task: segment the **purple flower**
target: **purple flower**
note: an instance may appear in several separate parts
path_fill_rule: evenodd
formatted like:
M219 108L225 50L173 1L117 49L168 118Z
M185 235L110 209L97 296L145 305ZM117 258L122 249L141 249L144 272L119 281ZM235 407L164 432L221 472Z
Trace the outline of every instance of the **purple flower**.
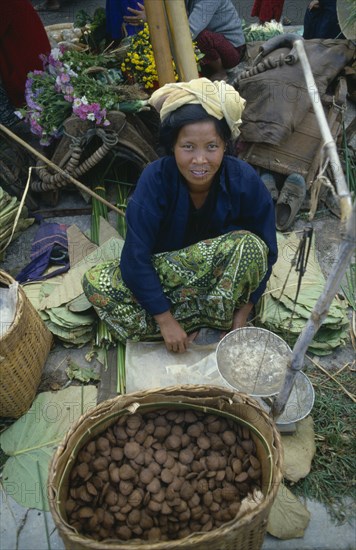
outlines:
M70 81L70 76L66 73L61 73L60 78L61 83L66 84Z
M40 140L40 145L45 147L50 145L52 141L48 135L44 134L43 134Z
M42 109L37 103L33 101L31 95L26 95L26 102L29 108L33 109L33 110L37 111Z
M73 96L74 89L72 85L68 85L70 86L65 86L64 90L63 90L66 95L70 95ZM72 96L71 101L73 101L73 97Z
M96 114L100 114L101 106L97 103L92 103L91 106L92 111Z
M35 135L42 136L43 130L43 129L39 123L34 118L30 118L30 126L31 132L35 134Z

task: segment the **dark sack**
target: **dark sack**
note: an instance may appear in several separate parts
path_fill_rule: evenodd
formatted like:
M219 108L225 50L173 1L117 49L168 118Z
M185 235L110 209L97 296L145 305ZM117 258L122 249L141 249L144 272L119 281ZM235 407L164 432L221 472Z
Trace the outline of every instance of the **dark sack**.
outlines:
M294 64L287 64L283 63L279 66L250 76L244 77L250 70L242 74L239 80L235 83L235 87L246 101L246 106L242 116L241 133L241 140L249 142L262 142L277 145L287 138L301 122L310 108L311 104L301 63L297 60ZM321 96L325 93L328 86L347 64L351 62L355 55L355 47L351 40L329 40L316 39L303 41L304 46L318 90ZM277 61L281 55L288 56L290 48L277 48L263 59L265 66L270 59Z

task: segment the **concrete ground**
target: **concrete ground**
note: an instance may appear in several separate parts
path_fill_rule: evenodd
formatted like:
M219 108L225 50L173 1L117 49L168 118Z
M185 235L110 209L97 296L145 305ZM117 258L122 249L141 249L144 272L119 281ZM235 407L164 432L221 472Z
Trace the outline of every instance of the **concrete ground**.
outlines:
M34 509L26 509L19 505L10 497L6 497L1 492L0 550L64 550L65 546L57 531L50 513L44 513ZM319 503L307 500L307 507L311 514L311 520L303 538L284 541L275 538L267 534L261 550L356 550L356 522L340 526L334 525L325 508ZM48 545L46 533L46 521L49 535L50 546ZM72 550L70 547L65 550Z
M35 509L28 509L21 506L10 496L6 495L1 488L0 495L1 516L0 521L0 550L61 550L65 548L56 528L50 513L44 513ZM337 526L333 521L322 504L308 500L306 505L311 515L310 522L303 538L282 541L267 535L263 544L262 550L356 550L356 521ZM47 385L54 381L60 384L67 380L64 370L61 366L69 355L79 366L88 366L85 359L86 347L79 349L69 349L56 345L55 349L50 353L44 371L42 389L46 389ZM319 259L325 274L329 272L335 257L338 239L338 220L328 215L326 219L315 223L319 245ZM33 226L8 248L6 258L0 267L11 273L16 274L20 268L28 263L31 243L37 227ZM92 1L76 0L63 0L60 12L42 12L41 16L45 25L66 21L72 21L77 9L85 9L89 12L99 6L105 6L105 0ZM306 4L304 0L297 0L293 2L286 1L284 12L295 25L301 25ZM322 364L339 368L352 358L352 347L348 346L335 352L330 356L322 359ZM68 225L75 222L84 232L89 226L89 216L77 216L73 218L48 218L47 221L62 222ZM71 207L80 207L85 204L79 194L72 192L61 198L58 207L67 207L70 201ZM252 0L235 1L241 15L249 22L253 21L249 16ZM48 544L46 532L48 528L50 545ZM327 250L329 254L324 254L322 250ZM34 6L39 2L33 2Z

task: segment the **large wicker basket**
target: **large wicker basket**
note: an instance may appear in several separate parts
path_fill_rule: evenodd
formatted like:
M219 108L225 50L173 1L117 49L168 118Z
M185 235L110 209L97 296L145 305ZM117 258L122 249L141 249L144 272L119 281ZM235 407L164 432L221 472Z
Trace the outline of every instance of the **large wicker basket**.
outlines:
M5 417L17 418L27 412L33 402L41 378L41 374L52 343L52 335L19 285L16 313L14 320L9 329L0 340L0 416ZM0 285L9 286L15 280L8 274L0 269Z
M50 466L48 486L50 509L55 523L68 550L114 550L208 550L257 550L261 548L266 531L268 516L282 476L282 464L283 456L280 438L273 422L256 401L245 394L234 392L222 387L187 385L163 388L128 394L104 402L82 416L70 430L54 455ZM70 475L80 449L88 442L114 424L119 417L137 412L142 413L156 411L160 409L180 410L185 408L199 410L207 414L215 414L227 417L242 425L248 425L257 449L257 455L262 467L262 489L265 499L253 509L238 519L234 519L213 530L206 532L197 532L181 539L157 542L136 539L128 542L110 539L98 541L80 534L68 523L65 508L68 492Z

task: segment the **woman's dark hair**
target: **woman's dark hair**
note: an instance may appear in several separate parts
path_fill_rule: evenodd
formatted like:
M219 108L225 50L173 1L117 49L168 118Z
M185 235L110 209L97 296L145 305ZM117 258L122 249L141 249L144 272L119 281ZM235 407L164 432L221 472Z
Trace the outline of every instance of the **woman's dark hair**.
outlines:
M183 126L197 122L204 121L213 121L217 132L223 141L227 144L231 137L231 132L229 126L224 118L220 120L208 114L206 110L199 104L195 104L191 105L185 105L170 113L161 124L159 134L159 142L166 154L172 154L172 150L176 142L179 132Z

